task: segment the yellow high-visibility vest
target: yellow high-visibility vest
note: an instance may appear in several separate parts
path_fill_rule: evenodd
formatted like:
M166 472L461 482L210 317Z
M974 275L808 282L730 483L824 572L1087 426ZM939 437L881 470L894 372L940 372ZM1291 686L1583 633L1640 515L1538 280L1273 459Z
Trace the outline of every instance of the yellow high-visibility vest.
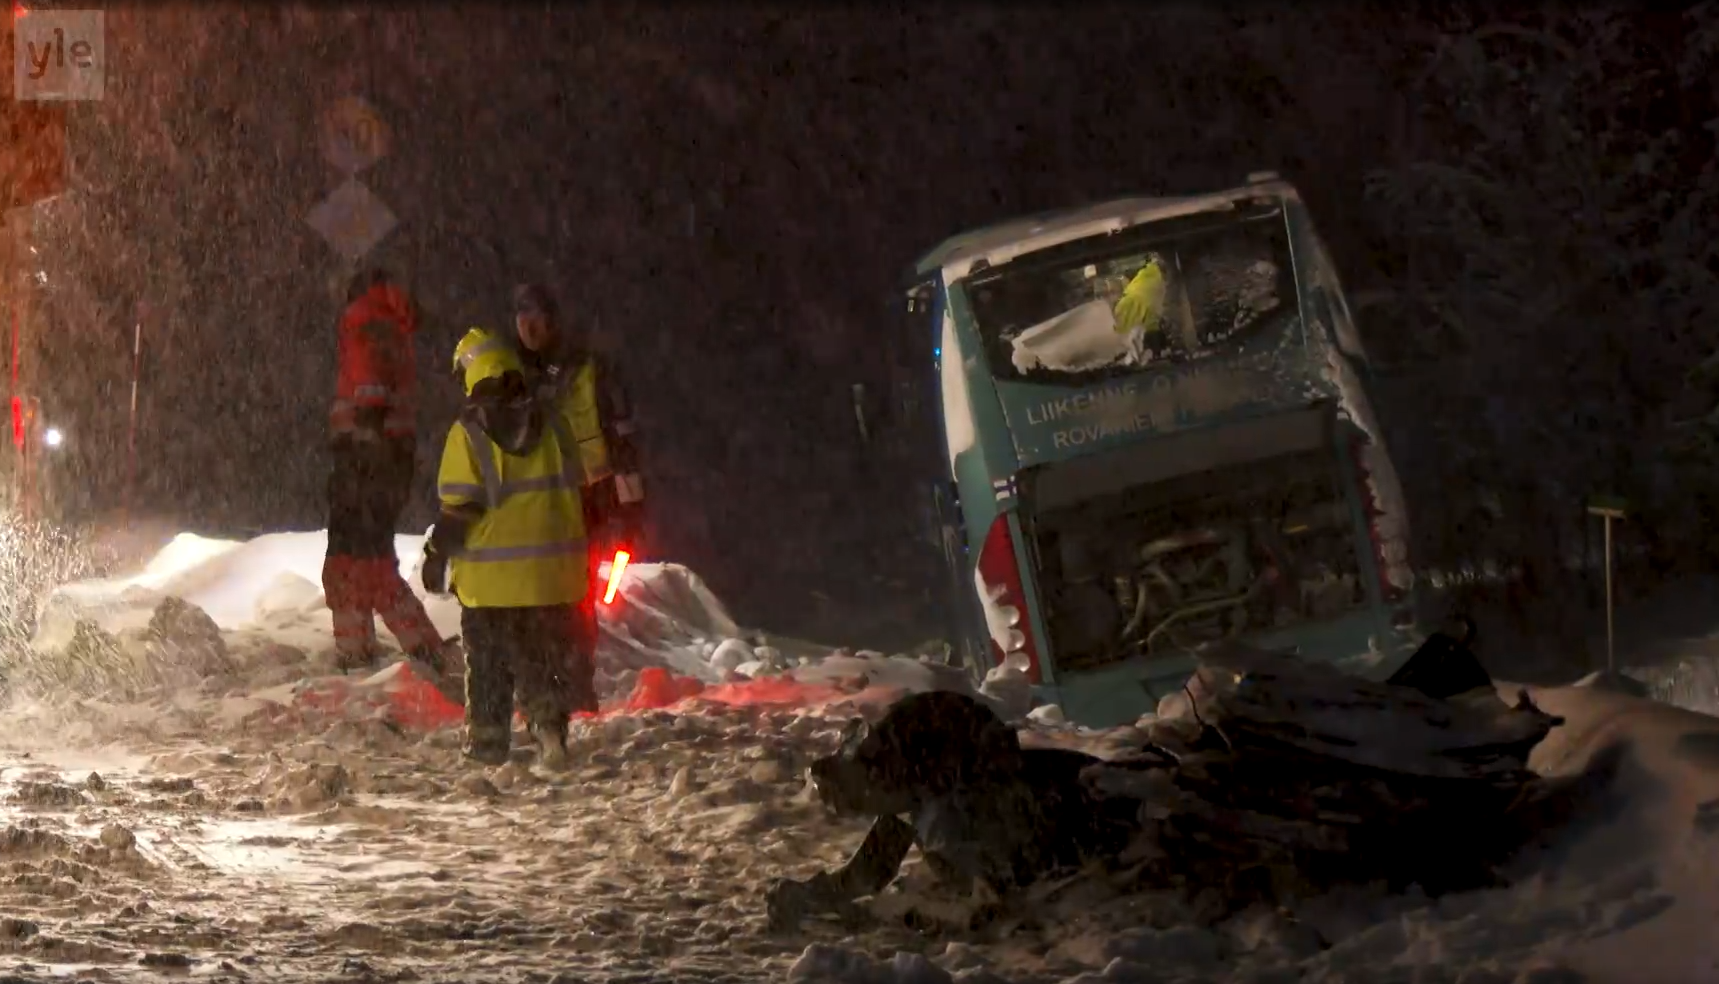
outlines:
M477 503L486 510L467 533L464 551L450 559L450 580L462 606L477 608L528 607L579 603L587 592L587 545L580 490L586 478L579 454L566 450L579 447L560 415L547 414L548 430L531 453L517 457L503 452L475 423L463 418L450 429L438 473L438 493L444 512Z
M1148 334L1161 330L1160 320L1164 314L1166 282L1162 263L1154 256L1132 277L1116 307L1116 331L1123 335L1138 327L1143 327Z
M578 447L585 485L590 485L610 477L612 471L601 417L595 360L587 360L560 380L550 381L538 391L548 405L563 419Z

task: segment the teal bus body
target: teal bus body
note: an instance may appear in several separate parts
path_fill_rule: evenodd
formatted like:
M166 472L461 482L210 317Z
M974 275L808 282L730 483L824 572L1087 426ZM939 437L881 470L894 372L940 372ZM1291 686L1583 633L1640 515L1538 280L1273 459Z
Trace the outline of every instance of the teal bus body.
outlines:
M943 471L933 490L956 648L979 674L1007 660L1029 673L1040 701L1059 704L1069 719L1093 727L1130 722L1182 686L1203 643L1233 637L1382 677L1402 663L1417 644L1404 512L1397 482L1364 394L1365 360L1329 259L1293 187L1269 177L1228 192L1188 199L1133 199L1032 218L953 238L919 262L909 294L911 317L933 340ZM1155 311L1196 311L1169 299L1201 296L1204 312L1243 311L1233 317L1178 315L1183 329L1141 329L1128 336L1164 346L1165 358L1132 351L1090 372L1081 346L1122 346L1120 321L1100 292L1107 263L1125 269L1145 255L1184 285L1165 289ZM1029 329L989 330L983 313L1055 312ZM1061 313L1070 289L1095 295ZM1090 317L1109 318L1110 331L1082 327ZM1134 259L1107 259L1111 243ZM1181 238L1152 239L1175 225Z

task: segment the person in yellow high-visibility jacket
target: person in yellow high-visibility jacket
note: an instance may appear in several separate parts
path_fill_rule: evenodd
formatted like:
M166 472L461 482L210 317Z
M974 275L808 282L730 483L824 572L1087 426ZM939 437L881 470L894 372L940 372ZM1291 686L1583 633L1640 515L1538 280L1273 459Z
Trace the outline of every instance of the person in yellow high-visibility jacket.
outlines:
M1154 253L1129 281L1114 308L1116 331L1124 335L1139 328L1145 336L1161 335L1163 331L1162 322L1166 312L1167 285L1163 261Z
M538 746L540 763L549 768L565 768L567 722L572 711L596 711L593 654L579 640L577 606L588 594L588 550L581 489L587 483L578 444L567 421L530 397L517 354L508 344L482 328L472 328L460 342L454 354L468 400L447 438L438 475L441 514L427 542L423 574L426 590L441 593L451 589L462 605L462 634L466 649L466 755L484 764L502 764L510 755L512 714L516 695Z

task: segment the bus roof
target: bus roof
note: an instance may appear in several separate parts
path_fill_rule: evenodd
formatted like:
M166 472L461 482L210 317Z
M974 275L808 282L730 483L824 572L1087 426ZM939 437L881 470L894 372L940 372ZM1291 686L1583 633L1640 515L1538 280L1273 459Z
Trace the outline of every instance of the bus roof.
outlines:
M1079 207L1033 214L957 235L944 241L920 259L915 268L918 275L926 277L941 269L947 284L966 276L980 259L994 266L1020 255L1081 238L1113 232L1142 223L1227 208L1238 200L1263 196L1295 199L1297 194L1288 183L1273 177L1228 190L1204 195L1159 198L1127 197Z

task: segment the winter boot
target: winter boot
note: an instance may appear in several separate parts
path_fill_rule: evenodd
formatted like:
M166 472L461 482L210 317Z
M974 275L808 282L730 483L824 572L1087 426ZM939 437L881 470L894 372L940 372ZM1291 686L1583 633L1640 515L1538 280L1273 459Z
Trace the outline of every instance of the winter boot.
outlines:
M511 735L507 727L475 726L467 726L463 750L465 758L484 765L499 766L509 762L511 747Z
M567 734L565 726L560 727L548 726L533 726L532 731L538 750L538 765L545 770L555 772L564 772L570 768L571 762L566 743Z
M367 646L361 649L355 648L337 649L335 665L340 673L345 674L368 672L375 670L380 660L380 652L375 646Z

